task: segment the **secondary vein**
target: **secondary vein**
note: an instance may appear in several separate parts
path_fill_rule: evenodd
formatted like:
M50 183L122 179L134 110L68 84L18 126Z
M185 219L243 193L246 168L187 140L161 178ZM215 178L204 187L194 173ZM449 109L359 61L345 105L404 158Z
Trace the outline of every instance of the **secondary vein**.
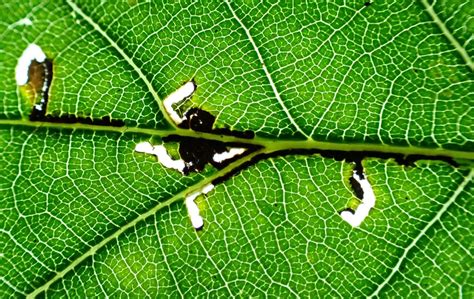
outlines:
M276 98L283 110L286 114L290 121L297 131L310 140L310 136L302 130L298 124L295 121L288 109L284 103L268 70L261 54L249 30L235 12L228 0L224 0L233 16L238 23L245 32L254 50L257 55L269 83Z
M174 123L169 116L164 108L163 103L161 99L151 83L142 71L133 60L132 58L127 55L124 51L92 18L87 15L71 0L66 0L67 4L70 6L73 11L79 15L101 35L109 42L112 47L118 51L118 52L123 58L134 70L138 74L140 78L145 84L155 100L158 103L160 110L167 121L172 127L176 127Z
M112 241L115 240L126 231L136 226L140 222L155 214L160 210L184 198L188 194L200 189L214 180L225 175L254 157L262 153L262 151L255 151L247 156L248 159L241 159L234 162L212 175L178 193L169 199L156 205L152 208L128 222L121 227L109 236L100 241L99 243L91 247L83 254L74 260L62 270L57 272L55 276L26 296L28 298L34 298L46 290L54 283L62 278L68 273L85 260L93 255L102 248Z
M470 173L458 187L453 194L433 218L420 232L412 241L406 248L396 264L392 269L390 273L386 278L368 298L372 298L378 295L383 288L388 284L395 274L399 272L401 266L406 259L410 251L416 246L418 242L436 222L440 221L441 218L448 209L455 201L464 189L469 182L473 179L474 173L474 169L471 169Z
M429 4L427 0L421 0L421 1L427 12L445 36L455 48L472 72L474 69L474 64L466 50L457 40L452 34L447 27L443 21L442 21L434 10L432 5Z

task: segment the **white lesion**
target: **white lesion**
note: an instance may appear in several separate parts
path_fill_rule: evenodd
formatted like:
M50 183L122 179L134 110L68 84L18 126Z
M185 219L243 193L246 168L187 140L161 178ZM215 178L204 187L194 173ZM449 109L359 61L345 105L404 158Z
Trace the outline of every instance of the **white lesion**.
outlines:
M354 212L348 211L342 211L340 214L341 218L354 227L358 227L364 220L368 215L370 211L375 205L375 195L373 191L372 187L365 174L358 174L355 170L352 177L359 183L361 188L363 192L363 197L360 204Z
M186 196L185 201L186 208L187 208L191 223L196 230L201 230L204 225L204 221L201 215L200 216L200 212L199 208L196 203L195 200L199 195L208 193L214 188L214 184L209 184L205 186L199 191L196 191Z
M218 163L220 163L226 160L234 158L236 156L243 154L246 150L246 148L231 148L226 151L221 153L215 153L213 156L213 160Z
M173 106L191 97L196 89L196 85L193 81L189 81L165 98L163 102L163 106L170 117L175 123L177 125L181 124L184 120L184 117L179 116L179 114L174 110Z
M33 23L30 18L26 17L24 18L23 18L10 25L9 28L13 28L19 26L32 26L33 24Z
M169 155L166 149L163 145L153 145L149 142L139 142L135 147L135 151L141 153L151 154L156 156L158 160L164 167L177 170L184 174L185 165L185 161L181 159L175 160Z
M16 67L15 74L16 81L18 86L24 85L28 83L29 75L29 70L30 66L33 61L37 61L38 63L42 63L46 60L46 56L42 49L38 45L34 44L30 44L23 52L19 59Z

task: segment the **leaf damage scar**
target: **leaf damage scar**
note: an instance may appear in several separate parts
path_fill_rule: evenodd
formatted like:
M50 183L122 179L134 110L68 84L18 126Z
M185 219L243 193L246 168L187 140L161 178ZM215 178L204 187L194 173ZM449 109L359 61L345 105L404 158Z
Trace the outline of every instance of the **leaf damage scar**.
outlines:
M160 163L165 167L177 170L183 173L186 166L184 160L181 159L177 160L173 160L171 156L167 152L166 148L162 145L158 145L154 146L148 142L140 142L135 147L135 151L141 153L145 153L155 155Z
M57 123L80 123L93 125L97 125L121 127L125 125L123 121L111 118L110 116L105 116L101 118L81 117L70 114L63 114L59 116L48 114L47 108L50 97L50 89L53 78L53 61L47 57L41 48L35 44L30 44L23 52L18 61L15 71L16 84L20 87L21 92L25 94L32 104L32 109L28 118L32 121L37 121Z
M257 148L256 146L243 143L225 143L220 141L175 135L171 135L161 139L165 142L178 142L180 159L175 161L169 156L164 145L154 146L147 142L142 142L136 145L135 151L145 153L156 155L160 163L165 167L177 170L186 175L193 171L198 172L202 171L208 163L220 170L243 155L249 153ZM253 138L253 132L237 132L226 129L213 129L215 118L211 113L195 107L193 107L187 110L181 118L172 106L191 97L196 89L196 83L193 81L189 81L167 97L164 101L164 106L167 112L178 127L195 131L218 134L227 134L245 138Z
M26 95L34 105L29 119L36 120L43 118L46 113L46 108L49 97L49 91L53 74L52 61L48 59L42 49L37 44L30 44L23 52L17 63L15 74L17 85L21 86Z
M185 203L186 208L187 208L190 219L193 226L196 230L200 230L202 229L204 225L204 221L200 214L199 208L195 202L195 200L199 195L208 193L214 188L214 184L208 184L199 191L194 192L186 196Z
M354 170L353 175L349 180L354 190L356 195L362 201L355 210L349 209L344 210L340 214L341 218L352 226L354 227L358 227L368 215L370 211L375 205L375 195L369 181L366 177L365 174L358 170Z
M162 139L166 142L171 141L179 141L179 151L180 159L174 160L168 153L164 145L153 145L147 141L136 144L135 149L136 152L155 155L160 163L167 168L176 170L186 175L193 171L198 172L202 171L207 163L209 163L218 169L221 169L237 159L246 152L253 149L241 147L233 147L222 142L202 139L198 138L192 138L180 137L175 139L172 137Z
M173 106L191 98L197 88L196 81L191 80L166 97L163 103L165 110L178 127L185 129L189 129L200 132L212 133L222 135L228 135L243 138L250 139L254 138L255 133L249 130L245 131L233 131L227 128L214 128L215 118L211 113L196 107L192 107L185 112L182 117L174 110Z

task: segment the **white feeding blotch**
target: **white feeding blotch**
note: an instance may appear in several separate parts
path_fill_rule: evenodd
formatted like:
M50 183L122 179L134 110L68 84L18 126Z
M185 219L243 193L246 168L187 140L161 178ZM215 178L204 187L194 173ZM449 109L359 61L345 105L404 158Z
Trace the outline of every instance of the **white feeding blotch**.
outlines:
M171 156L167 152L166 148L162 145L158 145L154 146L148 142L140 142L135 147L135 151L137 152L150 154L155 155L160 163L165 167L177 170L183 173L185 166L185 162L181 159L177 160L173 160Z
M364 173L360 177L354 170L353 178L359 183L361 188L363 192L363 197L360 204L354 212L348 211L342 211L340 214L343 220L344 220L352 226L357 228L368 215L370 210L375 206L375 195L371 186Z
M10 27L25 26L29 26L33 25L32 21L28 18L25 18L21 19L11 25L10 26Z
M192 193L186 197L185 202L191 222L193 226L196 230L202 229L204 222L203 218L200 216L200 212L195 200L200 194L206 194L210 192L214 187L213 183L208 185L204 186L201 191L197 191Z
M28 76L31 63L35 60L39 63L43 63L46 59L46 55L38 45L34 44L30 44L23 52L21 56L18 61L16 68L16 79L17 85L23 85L28 83L29 76Z
M225 152L221 153L215 153L213 156L213 160L218 163L220 163L224 161L232 158L238 155L242 154L247 150L244 148L231 148L231 149Z
M163 103L164 107L171 118L175 122L177 126L182 123L184 119L178 115L176 111L173 109L172 105L176 104L190 97L194 93L196 86L193 81L190 81L185 84L172 93L167 97L165 99Z

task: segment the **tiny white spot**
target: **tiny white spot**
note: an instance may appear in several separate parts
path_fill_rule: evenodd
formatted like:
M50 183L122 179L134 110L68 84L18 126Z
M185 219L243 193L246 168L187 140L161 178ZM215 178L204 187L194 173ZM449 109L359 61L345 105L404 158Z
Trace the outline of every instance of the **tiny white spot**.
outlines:
M175 110L173 109L172 105L176 104L190 97L194 92L196 88L194 82L190 81L185 84L172 93L165 99L163 103L164 107L171 118L177 125L181 124L183 118L179 116Z
M35 44L30 44L23 52L21 56L18 61L16 68L16 79L17 85L23 85L28 82L28 78L29 68L32 61L35 60L39 63L44 62L46 58L45 54L39 46Z
M22 26L29 26L33 25L32 21L28 18L23 18L19 20L11 25L11 27Z
M212 190L213 190L214 186L213 184L210 184L206 185L204 188L203 186L202 192L203 194L207 194L208 193Z
M154 154L153 150L153 146L148 142L140 142L142 143L138 143L135 147L135 151L142 153Z
M361 202L357 208L353 213L349 211L344 211L340 213L341 218L354 227L358 227L362 222L368 215L370 210L375 206L375 195L371 186L365 175L360 176L354 171L353 177L360 185L363 191L363 197Z
M220 163L228 159L230 159L245 152L246 149L244 148L231 148L231 149L225 152L221 153L215 153L213 156L213 160L218 163Z
M197 191L190 194L186 197L185 202L191 222L194 228L197 230L202 228L204 224L203 218L200 215L199 209L197 205L194 201L200 194L206 194L211 191L214 187L213 183L208 185L204 186L201 191Z
M142 153L152 154L156 156L158 160L163 166L183 172L185 167L185 163L183 159L175 160L172 159L167 152L166 148L162 145L153 146L148 142L140 142L135 147L135 151Z

